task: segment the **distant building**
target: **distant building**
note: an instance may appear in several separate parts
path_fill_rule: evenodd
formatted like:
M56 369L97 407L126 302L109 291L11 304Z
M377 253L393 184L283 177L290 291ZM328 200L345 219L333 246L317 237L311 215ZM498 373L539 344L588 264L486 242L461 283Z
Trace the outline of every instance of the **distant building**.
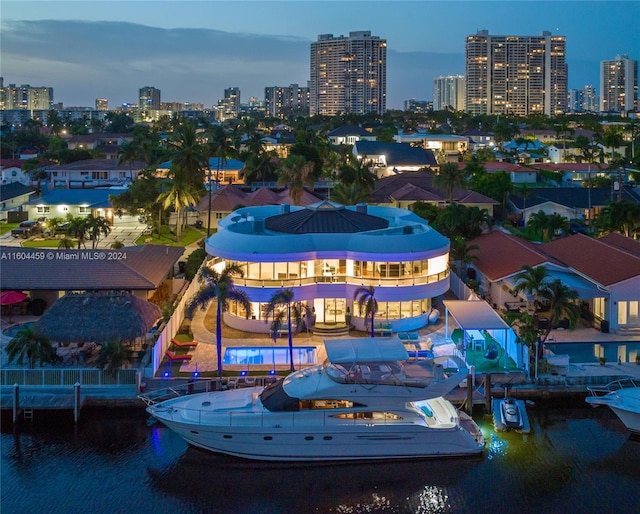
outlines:
M582 107L580 101L580 92L576 89L571 89L568 93L568 110L572 112L582 111Z
M335 37L331 34L319 35L317 41L311 44L310 69L310 116L319 115L333 116L343 113L361 114L372 113L382 114L386 111L387 63L387 41L376 36L372 36L370 31L350 32L348 37L343 36Z
M53 88L49 87L33 87L28 84L17 86L13 83L6 87L0 87L0 109L5 110L19 109L31 111L38 110L50 110L53 106Z
M222 102L222 106L223 110L222 114L223 118L221 119L232 119L237 118L240 111L240 104L241 92L238 87L232 87L224 89L224 98Z
M590 85L585 85L582 89L580 93L580 102L581 110L585 112L598 112L599 108L599 98L597 94L594 86Z
M601 61L600 66L600 112L625 112L638 110L638 62L629 58L625 55L617 55L614 60L609 60Z
M565 59L566 55L566 36L555 36L545 30L541 36L491 36L487 30L480 30L477 34L466 36L466 111L474 115L491 114L507 114L519 116L526 116L536 114L554 115L564 112L567 107L567 95L568 71Z
M418 113L425 113L433 111L433 102L424 100L409 99L404 101L404 110L413 112Z
M96 98L95 103L95 109L99 111L108 111L108 100L105 98Z
M309 87L301 87L297 84L292 84L286 87L278 86L265 87L265 96L264 107L266 116L282 119L297 114L308 114L309 110Z
M144 111L145 110L156 110L160 109L161 99L161 91L154 87L147 86L139 89L139 108Z
M461 75L455 76L441 76L434 79L433 96L433 111L439 111L449 109L456 111L464 111L466 104L466 81L465 77Z

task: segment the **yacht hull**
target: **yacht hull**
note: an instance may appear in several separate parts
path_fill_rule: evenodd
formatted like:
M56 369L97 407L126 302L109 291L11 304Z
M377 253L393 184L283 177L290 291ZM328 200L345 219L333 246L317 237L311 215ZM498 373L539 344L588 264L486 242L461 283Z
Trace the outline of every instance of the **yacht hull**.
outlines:
M388 426L361 426L320 428L309 426L274 428L268 432L250 427L229 427L207 426L177 422L160 418L160 421L191 445L210 451L242 458L269 461L338 461L361 460L410 459L418 458L467 456L481 454L485 445L475 440L469 433L457 427L449 429L431 429L420 427L398 429Z
M640 387L632 387L611 392L603 396L597 396L589 397L585 400L592 405L606 405L612 410L632 434L640 435Z

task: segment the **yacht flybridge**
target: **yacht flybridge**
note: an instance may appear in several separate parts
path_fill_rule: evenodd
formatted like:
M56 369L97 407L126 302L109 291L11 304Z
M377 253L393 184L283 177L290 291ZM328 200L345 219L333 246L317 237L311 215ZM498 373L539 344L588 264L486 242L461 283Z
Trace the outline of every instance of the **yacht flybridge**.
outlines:
M484 447L484 439L479 428L470 417L460 411L442 397L466 378L467 371L465 363L453 356L449 361L459 364L457 369L445 369L430 359L410 360L402 341L396 337L325 340L327 360L322 364L297 371L266 387L256 387L178 396L158 402L148 395L140 395L148 404L147 411L191 444L211 451L251 459L278 461L324 461L413 458L480 454Z

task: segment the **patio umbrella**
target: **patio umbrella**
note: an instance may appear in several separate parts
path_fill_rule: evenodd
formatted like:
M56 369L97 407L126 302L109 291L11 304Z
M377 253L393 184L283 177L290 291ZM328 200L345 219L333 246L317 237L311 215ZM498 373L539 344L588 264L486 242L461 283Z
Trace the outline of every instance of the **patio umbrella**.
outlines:
M5 291L0 294L0 305L12 305L23 301L29 297L25 293L18 291L12 290L10 291Z
M157 306L130 293L122 292L87 292L85 293L68 293L54 303L42 316L35 326L35 332L44 335L57 342L92 342L103 344L110 340L132 341L139 337L144 336L161 316L161 311Z

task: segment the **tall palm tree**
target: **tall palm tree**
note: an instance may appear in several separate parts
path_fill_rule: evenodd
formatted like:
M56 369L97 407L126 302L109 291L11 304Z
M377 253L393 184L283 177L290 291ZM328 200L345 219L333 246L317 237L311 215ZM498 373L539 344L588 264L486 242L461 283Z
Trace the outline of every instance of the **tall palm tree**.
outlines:
M293 333L299 333L303 325L303 319L306 319L308 324L313 312L307 305L300 302L294 302L294 292L289 289L285 289L275 292L272 296L265 310L265 321L267 322L272 319L271 329L274 339L285 321L287 326L290 367L290 371L295 371L293 352Z
M110 340L101 346L96 362L96 366L101 369L103 369L109 374L114 377L116 376L118 370L131 363L133 359L133 351L130 346L130 345L120 340Z
M195 126L189 122L177 128L172 139L169 143L172 150L170 154L171 168L172 178L176 179L180 182L194 186L199 189L204 189L204 183L205 171L208 170L209 163L206 149L204 144L199 140Z
M365 159L360 160L353 156L349 158L349 163L340 167L339 178L342 183L346 185L355 185L366 192L370 192L375 188L377 177L365 163Z
M186 318L191 319L198 308L204 311L213 299L217 299L216 328L216 343L218 376L222 375L223 368L222 361L222 314L228 310L230 300L240 302L248 318L251 311L251 304L246 292L234 288L233 276L243 277L244 273L241 266L235 265L228 265L220 272L206 266L202 267L198 275L198 280L205 283L186 306L185 312Z
M549 215L541 210L536 213L530 215L527 226L536 233L540 235L541 241L545 241L547 235L548 229L548 221Z
M440 169L434 180L434 185L439 188L443 189L447 194L449 202L453 202L453 197L455 189L463 189L467 186L468 178L468 174L466 170L459 167L457 163L445 163Z
M209 154L217 158L216 173L215 181L218 186L220 185L220 178L226 164L230 149L226 135L223 128L219 126L214 126L212 130L211 137L208 147ZM210 164L207 168L208 178L208 202L207 225L207 237L209 237L211 232L211 206L213 190L212 178L211 176L212 172Z
M195 186L175 176L169 189L161 193L158 198L164 209L168 209L172 207L176 213L176 241L180 241L181 232L183 223L181 220L181 214L185 209L198 203L198 192Z
M25 358L26 358L31 369L33 369L38 361L42 364L55 361L56 351L52 345L48 337L37 333L33 327L27 327L20 330L7 345L5 349L7 353L9 361L10 362L17 358L17 363L22 366Z
M523 292L534 297L534 303L538 301L543 291L545 291L548 286L549 275L546 266L541 266L533 267L528 265L524 265L519 273L514 276L515 281L515 285L513 289L514 293L518 293Z
M371 325L370 329L371 337L374 337L375 333L375 327L374 325L375 315L378 309L378 304L375 295L375 289L373 286L363 287L365 286L355 289L353 299L357 302L359 315L364 317L365 321L369 316L371 319Z
M476 244L468 245L466 240L461 236L456 236L451 240L450 259L455 263L454 267L464 279L468 265L478 258L473 252L481 248Z
M87 230L89 236L92 241L92 248L95 249L102 235L108 236L111 231L111 227L106 218L102 216L96 216L90 215L86 218Z
M299 205L303 194L305 185L312 188L314 181L314 166L313 162L307 161L303 156L297 155L291 155L281 163L280 169L278 175L278 185L288 185L294 205Z
M550 320L543 339L543 343L547 339L552 328L558 325L561 319L565 318L569 320L570 327L573 328L580 317L580 308L577 302L578 298L578 293L562 283L561 281L556 279L548 284L546 288L541 291L541 295L549 304Z

